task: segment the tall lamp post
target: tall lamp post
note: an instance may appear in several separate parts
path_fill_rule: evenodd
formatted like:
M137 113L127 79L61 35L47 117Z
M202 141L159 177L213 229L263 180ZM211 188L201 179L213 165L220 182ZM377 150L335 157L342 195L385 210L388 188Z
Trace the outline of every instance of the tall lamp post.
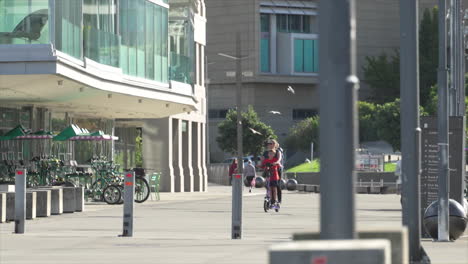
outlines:
M232 218L231 239L242 239L242 194L243 156L242 133L242 127L241 106L242 102L241 98L242 80L242 68L241 61L248 56L241 56L241 44L240 31L236 35L236 56L229 55L224 53L218 53L219 56L222 56L236 61L236 84L237 90L236 94L237 100L236 99L237 117L237 164L239 178L233 179L232 190Z

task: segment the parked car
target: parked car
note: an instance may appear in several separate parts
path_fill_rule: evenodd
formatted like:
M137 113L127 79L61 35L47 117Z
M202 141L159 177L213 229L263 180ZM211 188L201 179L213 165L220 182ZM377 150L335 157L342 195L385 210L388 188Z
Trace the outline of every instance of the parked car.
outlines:
M226 159L222 162L224 163L231 164L235 158L236 159L238 158L236 157L232 157L227 159ZM243 160L244 164L244 168L246 166L249 160L252 160L248 157L244 157Z

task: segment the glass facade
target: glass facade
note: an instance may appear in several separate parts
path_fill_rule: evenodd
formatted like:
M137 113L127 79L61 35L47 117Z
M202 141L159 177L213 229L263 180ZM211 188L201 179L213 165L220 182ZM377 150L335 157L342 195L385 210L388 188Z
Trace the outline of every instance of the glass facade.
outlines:
M43 44L50 43L48 21L49 23L48 4L49 0L37 0L33 1L29 0L0 0L0 44Z
M83 7L81 1L55 1L55 45L56 49L61 51L76 58L82 58L82 33L81 29L82 19L82 13Z
M194 37L194 32L193 19L189 7L177 7L170 10L169 27L170 47L170 79L172 80L189 84L193 84L195 63L195 46L193 41Z
M168 38L167 32L168 22L167 16L168 10L165 8L145 0L120 0L119 3L121 44L120 49L120 64L122 69L125 74L166 83L168 82L168 48L167 44Z
M318 40L314 39L315 40L309 39L294 39L294 71L298 73L313 73L318 72Z
M171 58L172 64L169 74L169 29L168 8L148 0L57 0L53 1L47 0L0 0L0 44L44 44L53 43L55 48L60 51L81 60L86 57L99 63L115 67L121 68L123 73L127 75L168 83L169 75L175 80L191 83L193 78L194 37L193 23L185 23L186 19L173 21L171 25L182 30L171 36ZM189 7L174 9L175 14L181 11L188 17L191 13ZM50 4L54 4L54 14L49 14L49 8ZM169 0L159 0L164 6ZM55 21L50 24L49 18ZM53 34L48 33L52 28Z
M119 58L120 34L119 36L117 29L117 5L116 0L84 0L83 13L83 22L84 46L84 55L88 58L100 63L115 67L120 67Z

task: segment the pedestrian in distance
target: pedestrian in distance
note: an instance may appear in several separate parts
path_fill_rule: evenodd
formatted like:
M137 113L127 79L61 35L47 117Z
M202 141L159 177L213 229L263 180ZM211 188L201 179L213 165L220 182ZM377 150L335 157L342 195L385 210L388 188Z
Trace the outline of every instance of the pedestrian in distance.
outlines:
M254 177L255 179L256 174L256 170L254 165L253 165L251 160L249 160L247 165L244 170L244 175L247 181L250 185L249 190L249 192L252 192L252 189L255 184Z
M232 180L233 174L237 173L238 169L237 171L237 159L233 159L233 160L229 168L229 185L232 185Z

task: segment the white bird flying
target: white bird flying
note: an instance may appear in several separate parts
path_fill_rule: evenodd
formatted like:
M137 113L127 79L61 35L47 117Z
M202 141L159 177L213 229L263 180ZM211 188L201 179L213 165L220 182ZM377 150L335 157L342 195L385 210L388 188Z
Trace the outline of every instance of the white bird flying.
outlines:
M288 86L287 91L293 93L291 94L295 94L295 93L294 89L290 86Z
M278 115L282 114L278 111L269 111L269 113L274 114L278 114Z
M263 135L261 133L257 131L252 128L249 127L249 128L252 132L252 133L260 135Z

